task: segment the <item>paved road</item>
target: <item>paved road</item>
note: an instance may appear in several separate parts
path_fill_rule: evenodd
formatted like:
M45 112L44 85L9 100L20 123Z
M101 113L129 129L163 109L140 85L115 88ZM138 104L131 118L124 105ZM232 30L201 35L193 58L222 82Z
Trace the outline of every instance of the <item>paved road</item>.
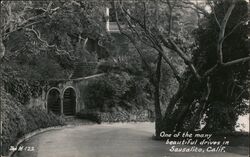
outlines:
M158 141L152 140L152 136L154 131L154 123L130 123L128 124L118 124L86 125L63 128L51 131L46 132L35 136L26 142L21 145L26 146L32 146L36 149L34 152L29 152L25 151L19 152L14 154L14 157L202 157L206 156L217 157L243 157L243 155L228 153L173 153L169 151L170 146L165 144L164 141Z

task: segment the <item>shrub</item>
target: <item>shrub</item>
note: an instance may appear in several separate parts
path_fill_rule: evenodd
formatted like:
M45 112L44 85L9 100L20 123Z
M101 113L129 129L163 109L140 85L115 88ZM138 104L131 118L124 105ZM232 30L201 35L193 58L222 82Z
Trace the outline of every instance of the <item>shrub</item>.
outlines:
M154 120L151 118L153 118L151 114L152 112L148 110L138 110L131 113L125 110L118 111L114 112L99 112L99 111L84 109L86 110L82 110L76 115L80 118L87 119L98 123L99 124L103 122L141 122L150 121Z
M87 119L98 123L99 125L101 122L101 118L100 113L99 111L89 110L81 110L78 114L77 112L77 117L84 119Z
M114 97L114 90L106 81L98 80L93 80L95 81L91 81L85 88L85 91L83 95L84 98L83 98L86 108L91 109L99 110L103 110L105 105L112 105Z
M65 124L62 118L58 117L52 113L48 113L43 109L38 107L28 108L21 104L17 101L10 95L5 92L1 93L2 108L1 112L3 125L3 148L1 154L6 154L10 145L14 144L18 137L19 138L25 134L40 128L44 128L54 126L61 125Z
M86 109L95 110L102 112L111 112L113 108L121 108L129 111L140 108L147 108L152 105L152 100L149 93L150 87L148 80L144 78L136 76L130 75L124 71L120 73L110 73L103 77L102 78L89 81L88 85L85 87L81 91Z

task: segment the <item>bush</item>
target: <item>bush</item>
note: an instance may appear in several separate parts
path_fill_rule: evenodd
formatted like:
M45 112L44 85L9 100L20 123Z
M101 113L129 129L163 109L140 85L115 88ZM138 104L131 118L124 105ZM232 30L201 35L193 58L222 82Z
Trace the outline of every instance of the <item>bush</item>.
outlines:
M91 81L85 88L85 91L83 95L84 105L85 103L86 108L90 109L100 110L104 110L105 107L104 106L108 104L113 104L113 101L115 92L110 85L106 81L98 80L93 80L95 81Z
M62 125L64 124L64 121L59 117L50 112L49 114L43 109L38 107L28 108L21 104L17 101L10 95L5 92L1 93L2 108L1 112L3 125L3 148L1 154L6 154L10 146L13 145L16 140L25 134L40 128L44 128L53 126Z
M84 119L87 119L98 123L99 125L101 122L101 115L99 111L89 110L81 110L78 114L77 112L77 117Z
M80 118L87 119L98 123L99 124L103 122L140 122L153 121L152 112L153 111L145 110L138 110L131 113L127 111L123 110L114 112L101 112L92 110L84 109L86 110L82 110L76 115Z
M120 73L110 73L100 79L97 79L89 81L88 85L84 87L81 91L86 109L95 110L102 112L111 112L113 108L121 108L127 110L132 110L142 108L146 109L153 105L152 100L149 93L150 87L148 80L144 78L137 76L130 75L124 71Z

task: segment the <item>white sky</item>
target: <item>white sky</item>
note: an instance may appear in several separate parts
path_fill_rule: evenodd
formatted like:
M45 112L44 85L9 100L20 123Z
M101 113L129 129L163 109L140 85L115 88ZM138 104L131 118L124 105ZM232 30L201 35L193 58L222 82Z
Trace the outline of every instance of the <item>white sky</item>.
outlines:
M239 116L239 118L237 122L238 123L241 125L238 127L236 127L236 131L240 131L249 132L249 114L243 116Z

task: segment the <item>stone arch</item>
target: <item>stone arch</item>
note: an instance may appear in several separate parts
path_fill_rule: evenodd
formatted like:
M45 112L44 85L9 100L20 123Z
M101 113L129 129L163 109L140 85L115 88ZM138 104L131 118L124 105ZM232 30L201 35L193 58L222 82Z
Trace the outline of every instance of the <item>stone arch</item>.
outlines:
M47 94L47 110L50 111L51 111L56 114L61 114L61 105L60 90L57 88L54 87L50 89Z
M76 111L76 90L72 87L70 87L72 86L65 88L63 92L63 114L68 116L73 115L75 115Z

